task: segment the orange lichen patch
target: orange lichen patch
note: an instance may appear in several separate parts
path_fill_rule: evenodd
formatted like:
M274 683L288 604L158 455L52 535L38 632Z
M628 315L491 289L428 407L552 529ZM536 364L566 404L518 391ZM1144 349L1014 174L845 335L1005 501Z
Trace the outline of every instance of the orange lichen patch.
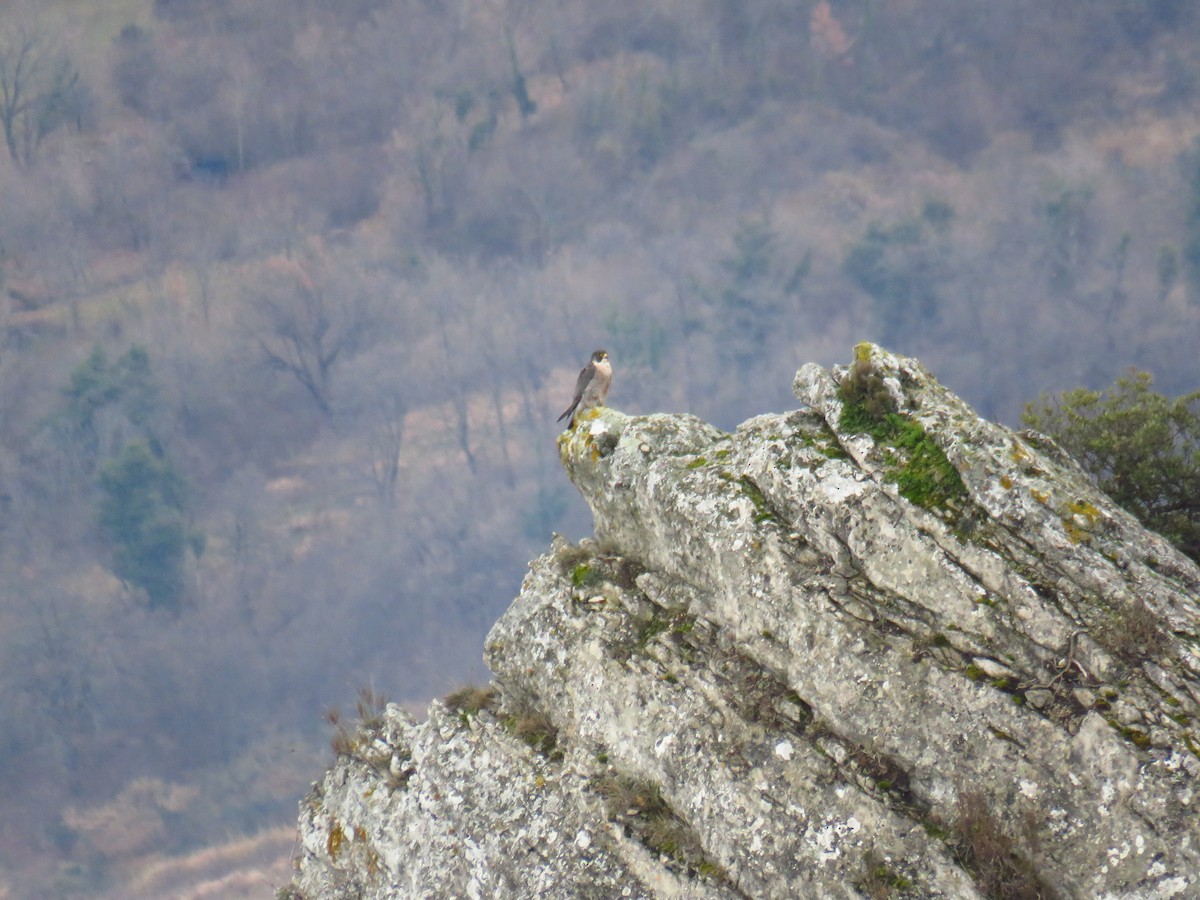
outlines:
M339 855L346 836L344 831L341 826L334 821L331 826L326 843L327 854L331 860L336 861Z
M1102 513L1093 505L1087 501L1077 500L1067 505L1062 518L1064 528L1070 540L1076 544L1089 542L1092 538L1096 526L1102 519Z
M1102 513L1092 504L1083 500L1078 500L1068 504L1067 510L1075 518L1082 520L1082 523L1089 527L1093 526L1102 519Z
M1071 543L1076 544L1087 543L1091 541L1092 537L1091 533L1077 525L1072 518L1064 518L1063 523L1064 529Z

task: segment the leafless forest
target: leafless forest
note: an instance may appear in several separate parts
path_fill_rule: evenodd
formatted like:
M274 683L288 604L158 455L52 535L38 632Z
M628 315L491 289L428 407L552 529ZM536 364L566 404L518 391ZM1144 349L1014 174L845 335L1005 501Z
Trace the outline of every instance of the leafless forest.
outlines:
M285 879L296 803L330 757L327 710L351 717L360 688L418 707L482 673L480 643L552 531L583 537L590 517L557 463L555 422L590 351L607 347L617 371L609 403L628 412L688 411L727 428L756 413L791 407L790 378L800 363L844 361L863 338L918 357L984 414L1011 423L1039 392L1108 384L1131 364L1154 373L1158 390L1177 395L1200 385L1200 9L1187 0L242 0L11 0L0 8L0 738L0 897L264 896Z

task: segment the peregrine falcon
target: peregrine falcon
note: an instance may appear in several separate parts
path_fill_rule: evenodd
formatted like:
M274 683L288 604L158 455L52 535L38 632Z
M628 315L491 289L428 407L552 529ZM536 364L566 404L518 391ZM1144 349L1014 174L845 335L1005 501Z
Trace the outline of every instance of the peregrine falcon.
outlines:
M560 421L570 416L568 428L574 428L576 415L592 408L603 405L611 383L612 369L606 350L595 350L590 361L579 374L572 403L556 420Z

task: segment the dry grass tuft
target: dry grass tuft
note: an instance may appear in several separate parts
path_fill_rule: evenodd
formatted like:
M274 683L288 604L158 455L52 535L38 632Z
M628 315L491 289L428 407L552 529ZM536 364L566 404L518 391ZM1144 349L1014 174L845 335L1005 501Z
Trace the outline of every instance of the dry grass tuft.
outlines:
M1157 617L1141 599L1134 599L1131 603L1120 606L1099 626L1094 630L1095 639L1129 666L1137 666L1147 659L1155 658L1166 648L1167 640Z
M537 752L552 760L562 760L563 752L558 746L558 731L547 714L540 710L532 708L524 708L502 720L503 724L510 732L519 737Z
M594 788L603 800L606 813L611 820L623 824L648 848L670 863L706 878L725 879L725 874L718 865L708 858L696 832L672 810L663 798L657 785L651 782L613 773L602 776L594 782Z
M1057 896L1050 887L1044 884L1003 824L992 812L987 798L978 791L960 791L957 806L957 814L949 840L951 851L959 862L972 874L981 893L996 900L1053 900ZM1033 840L1027 836L1026 844L1033 845ZM1025 830L1032 834L1031 827Z
M443 698L443 702L449 709L459 712L460 716L467 717L474 716L483 710L494 711L499 698L497 690L492 685L466 685L452 692Z

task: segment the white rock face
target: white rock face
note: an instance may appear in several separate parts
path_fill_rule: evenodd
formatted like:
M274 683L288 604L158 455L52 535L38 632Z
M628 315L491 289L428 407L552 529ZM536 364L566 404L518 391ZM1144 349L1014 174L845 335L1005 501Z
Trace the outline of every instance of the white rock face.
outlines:
M1099 493L1086 474L1046 437L1017 434L981 419L915 362L863 344L855 356L896 410L891 436L842 426L845 370L804 366L793 385L804 409L750 420L728 435L688 416L629 417L605 408L560 443L565 468L594 511L596 539L574 548L560 539L533 565L516 600L490 633L485 653L497 693L479 712L433 704L427 723L415 724L394 707L363 730L302 806L296 891L303 897L969 897L995 895L998 877L1056 897L1186 897L1200 895L1200 570Z

